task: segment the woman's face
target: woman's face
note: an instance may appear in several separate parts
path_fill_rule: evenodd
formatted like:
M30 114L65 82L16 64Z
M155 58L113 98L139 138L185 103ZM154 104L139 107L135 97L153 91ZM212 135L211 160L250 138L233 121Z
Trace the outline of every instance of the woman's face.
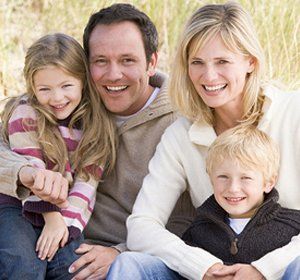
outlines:
M245 83L246 75L254 70L254 60L250 57L245 56L241 54L230 51L225 45L220 35L217 35L211 39L200 49L193 54L189 54L188 67L189 76L196 90L206 105L212 108L226 110L230 111L235 110L241 110L242 106L242 95ZM193 49L193 42L191 45L191 49Z

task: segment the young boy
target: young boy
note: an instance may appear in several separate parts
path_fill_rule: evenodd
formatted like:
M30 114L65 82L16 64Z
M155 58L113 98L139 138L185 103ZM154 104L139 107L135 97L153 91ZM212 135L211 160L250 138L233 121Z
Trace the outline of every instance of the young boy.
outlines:
M278 191L273 188L277 180L280 159L277 145L263 132L253 127L240 125L221 134L215 141L209 149L206 162L207 171L210 177L213 186L214 194L205 201L197 210L197 218L183 235L183 240L190 245L200 247L221 259L225 264L244 263L249 263L260 258L269 252L290 242L291 238L300 233L300 211L283 208L278 204Z

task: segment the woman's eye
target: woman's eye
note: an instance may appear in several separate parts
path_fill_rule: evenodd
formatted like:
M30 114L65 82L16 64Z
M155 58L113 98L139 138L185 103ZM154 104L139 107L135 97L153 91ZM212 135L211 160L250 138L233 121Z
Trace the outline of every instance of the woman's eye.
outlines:
M221 60L220 59L219 64L225 64L229 62L225 60Z

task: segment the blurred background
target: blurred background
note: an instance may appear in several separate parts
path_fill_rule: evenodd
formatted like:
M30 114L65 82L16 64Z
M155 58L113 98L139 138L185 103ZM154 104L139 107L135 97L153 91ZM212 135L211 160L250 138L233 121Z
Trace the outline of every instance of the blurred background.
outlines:
M75 37L78 41L82 42L82 33L90 15L102 8L117 2L131 3L149 15L156 25L160 35L159 52L159 68L166 72L170 69L176 47L178 37L187 18L198 8L207 3L224 3L224 1L188 0L141 0L137 1L89 0L0 0L0 100L8 96L17 95L24 92L25 87L22 75L22 71L26 50L36 39L48 33L63 32ZM268 79L275 79L285 84L290 89L300 88L300 0L240 0L239 2L251 13L266 55L268 64Z

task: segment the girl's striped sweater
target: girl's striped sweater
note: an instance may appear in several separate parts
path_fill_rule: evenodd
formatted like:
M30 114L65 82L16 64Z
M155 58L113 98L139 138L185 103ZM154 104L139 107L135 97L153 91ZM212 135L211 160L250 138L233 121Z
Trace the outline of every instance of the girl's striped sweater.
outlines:
M68 197L69 205L66 209L61 209L50 203L41 200L36 196L32 195L22 202L12 197L0 193L0 204L7 204L22 205L23 209L23 215L34 225L40 227L44 225L44 220L41 213L52 211L60 211L69 230L69 240L77 238L85 227L90 217L94 207L95 201L96 189L99 182L91 177L87 182L75 174L72 167L71 156L76 149L82 136L82 130L73 127L71 131L68 127L68 120L59 121L58 128L65 142L68 153L68 159L63 176L68 180L70 187ZM35 167L43 169L53 169L54 164L45 157L37 139L37 128L36 124L37 116L33 107L28 104L26 100L22 100L13 112L8 125L9 143L12 150L17 153L25 156ZM99 165L95 168L98 176L100 178L103 170Z

